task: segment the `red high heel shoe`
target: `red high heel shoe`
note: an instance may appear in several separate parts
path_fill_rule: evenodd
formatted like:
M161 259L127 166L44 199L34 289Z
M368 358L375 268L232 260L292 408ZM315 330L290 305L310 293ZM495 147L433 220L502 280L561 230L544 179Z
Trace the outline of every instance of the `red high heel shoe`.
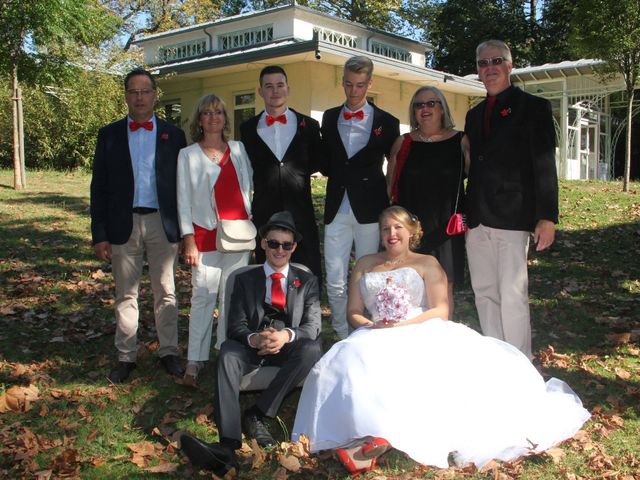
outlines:
M375 458L383 454L387 451L392 448L391 444L385 439L380 437L374 437L373 439L366 441L362 447L361 451L361 455L365 458Z
M359 446L345 449L341 448L336 449L338 459L343 465L349 474L353 477L355 477L363 473L370 471L376 467L376 458L364 458L361 453L361 447Z

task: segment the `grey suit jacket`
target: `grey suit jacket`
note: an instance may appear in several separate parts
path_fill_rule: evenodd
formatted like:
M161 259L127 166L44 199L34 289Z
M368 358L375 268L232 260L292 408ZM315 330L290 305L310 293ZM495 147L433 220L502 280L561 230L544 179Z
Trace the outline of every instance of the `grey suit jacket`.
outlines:
M266 280L263 268L256 268L240 274L236 278L230 304L228 308L228 326L227 337L248 346L248 336L258 330L265 315L264 302L266 291ZM287 280L288 286L286 294L286 326L295 332L295 341L302 339L316 340L320 334L321 326L321 315L318 280L314 275L290 265Z

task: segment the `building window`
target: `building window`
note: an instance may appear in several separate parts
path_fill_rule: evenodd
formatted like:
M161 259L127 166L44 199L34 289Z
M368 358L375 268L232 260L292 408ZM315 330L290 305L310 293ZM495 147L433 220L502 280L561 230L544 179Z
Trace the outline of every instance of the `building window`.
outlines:
M223 51L265 43L273 40L273 25L265 25L262 26L221 35L218 38L218 49Z
M166 121L177 127L182 128L181 121L181 105L180 101L169 101L161 105L161 113Z
M404 49L386 44L374 41L372 41L370 47L370 52L377 54L390 58L398 60L409 63L411 63L411 53Z
M255 115L255 92L243 92L241 93L235 93L233 97L234 99L234 114L233 118L234 130L234 139L240 140L240 125L245 121L251 118Z
M315 27L314 31L317 35L319 40L328 42L334 44L352 48L357 48L357 38L356 36L343 33L321 27Z
M200 38L195 40L164 46L158 49L158 63L164 63L196 57L206 53L206 46L207 42L205 38Z

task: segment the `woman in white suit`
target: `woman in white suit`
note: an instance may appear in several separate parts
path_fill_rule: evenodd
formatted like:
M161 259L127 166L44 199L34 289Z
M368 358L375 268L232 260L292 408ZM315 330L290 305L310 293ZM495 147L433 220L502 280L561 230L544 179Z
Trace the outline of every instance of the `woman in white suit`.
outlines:
M224 102L212 93L201 98L195 107L190 120L190 135L194 143L180 151L178 159L177 187L179 223L184 246L183 257L186 263L192 266L192 292L189 328L188 361L184 379L184 384L195 385L199 369L209 358L214 310L217 298L220 297L218 319L218 339L224 338L225 314L223 289L227 276L233 269L248 264L250 252L223 253L216 250L217 223L219 219L234 220L251 218L252 169L243 144L227 139L228 118Z

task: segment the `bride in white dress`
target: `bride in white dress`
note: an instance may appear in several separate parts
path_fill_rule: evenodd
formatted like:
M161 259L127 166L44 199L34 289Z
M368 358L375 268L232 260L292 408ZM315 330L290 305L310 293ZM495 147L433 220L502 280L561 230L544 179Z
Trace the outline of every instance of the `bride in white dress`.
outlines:
M445 320L448 316L447 282L446 275L434 257L413 253L410 248L418 243L422 233L418 219L401 207L390 207L382 213L380 221L383 252L360 258L352 272L349 288L348 317L354 332L346 339L335 344L314 367L306 380L300 399L293 431L294 442L303 434L309 439L312 452L335 448L341 462L353 476L373 468L376 457L390 446L405 453L419 463L445 468L452 463L463 465L471 462L480 468L492 459L508 461L524 455L540 452L574 435L591 415L566 383L553 378L545 382L531 363L518 349L502 341L482 335L463 325Z

